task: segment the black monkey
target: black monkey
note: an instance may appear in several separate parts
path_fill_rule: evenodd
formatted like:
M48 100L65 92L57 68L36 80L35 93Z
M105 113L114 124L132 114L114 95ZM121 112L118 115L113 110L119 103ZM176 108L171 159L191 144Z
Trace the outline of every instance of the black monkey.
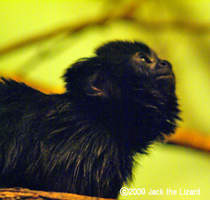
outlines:
M175 88L175 79L171 64L167 61L159 59L155 53L145 44L137 42L113 41L98 48L94 57L82 59L72 65L66 72L64 76L66 84L66 92L62 94L56 94L46 95L22 83L2 78L0 84L0 185L7 187L23 187L38 190L67 192L98 197L117 198L120 188L131 176L134 155L138 152L145 153L147 146L153 141L174 132L179 112Z

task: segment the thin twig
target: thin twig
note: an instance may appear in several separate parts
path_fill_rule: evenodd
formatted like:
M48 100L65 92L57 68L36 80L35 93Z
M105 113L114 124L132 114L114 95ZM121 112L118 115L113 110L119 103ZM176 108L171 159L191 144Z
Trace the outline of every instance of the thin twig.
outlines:
M124 7L120 12L115 7L116 10L111 9L108 13L100 17L95 18L84 21L78 24L67 24L49 31L43 32L17 42L5 46L0 49L0 55L4 55L13 51L38 42L54 37L61 34L74 35L72 34L78 33L90 27L97 26L105 26L108 22L115 21L129 20L135 24L148 29L157 30L165 30L165 28L171 27L176 28L180 30L198 34L204 34L210 32L210 24L208 23L204 24L200 23L184 21L174 20L176 21L155 21L135 18L135 12L139 9L140 4L133 1Z
M13 51L35 43L38 42L54 37L61 34L73 35L74 34L82 31L86 29L87 28L95 26L100 26L105 25L108 21L123 20L131 20L133 16L133 14L137 8L132 4L128 6L127 5L126 9L121 12L117 14L112 12L107 12L109 13L103 16L94 19L90 19L79 24L68 24L54 29L46 32L40 33L30 37L6 46L1 48L0 51L0 55L3 55L9 53Z

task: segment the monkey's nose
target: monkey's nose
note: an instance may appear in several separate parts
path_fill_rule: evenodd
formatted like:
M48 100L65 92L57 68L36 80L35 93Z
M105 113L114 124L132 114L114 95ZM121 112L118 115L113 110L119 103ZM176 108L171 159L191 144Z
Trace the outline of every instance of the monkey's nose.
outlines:
M172 69L172 67L170 63L168 61L164 60L160 60L156 66L156 69L162 69L160 68L165 69Z

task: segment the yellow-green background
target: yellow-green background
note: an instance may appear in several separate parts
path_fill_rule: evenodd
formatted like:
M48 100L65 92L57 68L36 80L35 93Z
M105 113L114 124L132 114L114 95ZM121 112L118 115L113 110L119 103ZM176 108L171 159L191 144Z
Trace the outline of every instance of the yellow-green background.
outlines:
M135 23L130 21L116 20L107 22L104 26L90 27L76 34L67 36L66 32L57 36L0 56L0 74L9 77L21 77L24 81L41 84L50 91L62 89L64 85L61 77L65 69L79 58L91 56L95 48L105 42L113 39L134 40L143 41L153 48L161 57L169 60L173 65L177 82L177 94L180 100L183 122L179 123L181 127L188 128L210 134L210 27L210 0L141 0L137 1L121 0L64 0L24 0L0 0L0 49L14 43L66 25L75 25L90 19L97 19L110 10L119 13L126 9L127 5L139 3L139 7L134 16L143 23ZM206 153L197 151L182 147L155 144L149 151L149 156L136 156L139 163L134 170L134 180L128 187L134 188L161 189L166 190L168 188L176 190L183 189L200 189L201 196L169 196L165 195L159 196L133 196L119 197L123 199L142 199L146 200L155 199L207 200L210 196L210 155ZM185 26L181 26L184 22Z

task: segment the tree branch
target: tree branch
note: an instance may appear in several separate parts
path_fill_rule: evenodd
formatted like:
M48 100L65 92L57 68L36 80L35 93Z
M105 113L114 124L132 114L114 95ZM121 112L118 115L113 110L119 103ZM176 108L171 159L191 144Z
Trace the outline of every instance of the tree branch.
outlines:
M185 129L181 129L181 128L177 130L176 134L169 136L165 136L166 141L172 144L180 145L183 146L188 147L199 150L204 151L210 153L210 136L206 134L204 134L194 130Z
M13 44L0 48L0 55L3 55L19 49L32 44L45 40L49 39L58 35L66 33L68 36L82 31L86 29L87 28L95 26L101 26L105 25L108 21L123 20L131 20L133 16L133 14L137 8L139 6L134 6L134 5L133 1L132 3L119 13L113 12L112 10L107 13L107 14L100 17L94 19L90 19L75 25L71 24L68 24L54 29L47 32L40 33L30 37L22 40L23 41L18 41Z
M4 55L13 51L38 42L49 39L58 35L67 33L67 36L75 34L85 30L87 28L95 26L104 26L108 23L114 21L123 21L128 20L140 26L148 29L157 30L164 30L164 28L168 28L170 26L177 29L187 31L192 33L201 34L210 33L210 23L203 24L194 22L182 21L178 20L172 21L162 20L164 21L155 21L135 18L135 13L141 5L135 1L133 1L127 5L122 9L120 11L115 8L109 11L103 16L92 19L87 20L78 24L67 24L49 31L43 32L17 42L5 46L0 49L0 55Z
M52 192L36 191L27 189L19 188L9 188L4 189L0 189L0 198L3 199L7 200L10 199L14 200L15 199L28 199L47 200L45 199L54 200L69 200L67 199L76 200L113 200L115 199L111 199L103 198L93 197L81 195L66 193Z

